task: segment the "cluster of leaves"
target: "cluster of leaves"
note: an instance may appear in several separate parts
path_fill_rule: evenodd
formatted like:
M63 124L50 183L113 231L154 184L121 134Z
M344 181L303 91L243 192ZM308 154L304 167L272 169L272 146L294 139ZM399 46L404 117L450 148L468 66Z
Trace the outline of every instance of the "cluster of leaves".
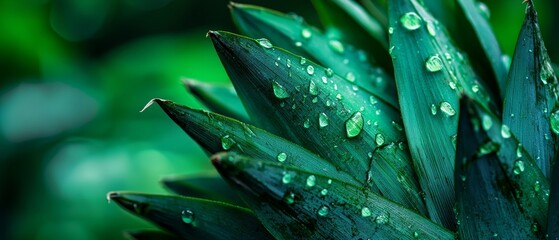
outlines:
M558 152L559 114L557 79L540 34L536 13L532 1L526 1L526 17L510 67L501 51L483 10L485 6L470 0L455 0L455 23L466 37L458 36L453 42L444 26L418 0L364 1L360 2L314 0L314 4L326 28L325 32L309 25L300 17L254 6L230 4L233 18L240 30L249 37L218 31L208 33L234 87L208 85L192 80L185 81L188 90L216 113L194 109L166 100L154 99L147 106L156 103L191 137L212 156L212 162L220 175L189 176L163 181L166 186L183 197L114 192L107 196L134 213L152 221L175 235L143 231L130 233L137 239L166 238L283 239L294 237L318 239L383 238L473 239L493 237L506 238L559 238L559 232L559 165L555 164Z

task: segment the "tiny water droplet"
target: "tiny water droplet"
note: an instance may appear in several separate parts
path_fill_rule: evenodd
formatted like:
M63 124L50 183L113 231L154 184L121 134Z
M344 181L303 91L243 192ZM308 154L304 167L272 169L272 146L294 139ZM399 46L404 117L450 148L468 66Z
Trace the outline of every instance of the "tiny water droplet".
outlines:
M282 152L277 155L277 159L279 162L283 162L286 161L287 157L287 154L283 152Z
M306 64L307 61L306 58L302 57L300 59L300 64L302 65Z
M456 83L452 81L449 82L449 87L454 90L456 89Z
M361 210L361 216L364 217L370 217L372 214L371 210L367 207L363 207Z
M319 126L320 128L324 128L324 127L328 126L329 122L329 119L325 113L320 113L319 116Z
M291 68L291 61L292 60L288 59L287 58L286 63L287 68Z
M337 101L338 100L341 100L343 98L341 94L339 92L336 96Z
M304 27L301 31L301 35L304 39L308 39L312 37L312 33L309 29L305 28Z
M419 238L419 233L416 231L413 232L413 237L415 238Z
M349 82L354 82L356 78L353 72L348 72L345 77Z
M550 114L550 123L551 129L555 134L559 134L559 109L558 109L554 111Z
M436 115L437 113L437 108L435 104L431 104L430 110L432 115Z
M327 206L321 206L318 210L317 212L319 216L324 217L328 215L330 210Z
M482 127L485 131L489 131L493 125L493 123L491 117L487 115L483 115L482 118Z
M434 37L436 36L436 29L434 23L431 21L427 21L426 24L427 29L429 34L430 35Z
M362 116L361 112L356 112L347 120L345 124L346 130L346 134L348 138L352 138L357 136L362 131L364 124L364 120Z
M394 27L389 27L388 29L388 33L391 34L393 34L394 29L392 28Z
M394 128L398 131L403 131L403 127L397 122L396 121L392 121L392 124Z
M513 169L513 173L516 175L518 175L522 173L525 169L525 165L523 161L519 159L515 161Z
M344 47L342 43L340 41L332 39L328 43L331 49L337 53L342 54L344 53Z
M309 75L313 75L314 73L314 67L312 65L308 65L306 69L306 70Z
M298 41L297 41L294 43L296 47L301 47L302 46L302 42Z
M543 61L545 62L541 65L540 74L540 81L541 79L542 83L547 84L549 79L553 78L554 74L553 68L552 67L549 61Z
M422 21L421 17L417 14L414 12L408 12L401 16L400 21L400 22L404 28L411 31L411 30L415 30L421 27Z
M511 137L511 135L510 128L506 125L503 124L501 127L501 136L506 139Z
M438 55L437 55L429 57L426 61L425 64L426 69L430 72L437 72L443 69L443 63L442 61Z
M326 196L328 194L328 190L326 189L322 189L320 193L322 196Z
M478 151L478 156L483 156L498 151L499 147L499 145L493 142L486 142L485 144L481 145Z
M282 183L287 184L291 182L292 178L291 174L288 173L284 173L282 179Z
M382 135L384 134L378 133L375 136L375 144L376 142L377 146L380 146L384 144L385 140L384 136Z
M273 91L275 96L279 99L284 99L289 97L290 96L289 94L284 87L277 82L275 81L273 81L272 84Z
M445 101L446 102L441 102L440 106L440 110L448 116L453 116L457 113L456 112L452 106L451 105L451 104Z
M522 145L519 143L516 149L516 154L517 158L521 158L523 156L523 152L522 152L523 150Z
M387 224L389 221L389 216L385 214L382 214L378 216L375 219L375 223L380 224Z
M315 83L315 82L311 80L309 84L309 92L310 94L315 96L318 95L318 88Z
M479 85L473 85L472 88L471 88L474 93L480 92L479 91Z
M310 120L308 119L306 119L303 124L304 128L308 128L307 129L310 127Z
M326 68L325 71L325 75L328 77L332 77L334 73L332 69L330 68Z
M293 204L295 201L295 194L292 192L286 192L283 197L283 201L289 205Z
M534 186L534 190L535 192L539 192L541 188L541 183L539 181L535 181Z
M306 182L306 186L311 187L315 186L316 182L316 177L313 175L311 175L307 177Z
M236 142L235 142L233 138L232 138L228 135L226 135L221 138L221 143L222 147L224 150L228 150L233 146L234 146Z
M269 40L265 38L261 38L256 40L260 46L261 46L268 49L273 47L273 46Z
M328 179L327 183L330 185L331 183L332 185L332 179Z
M477 2L477 7L479 11L484 18L488 20L490 17L490 11L488 7L485 3L481 2Z
M188 224L192 224L194 222L195 216L194 212L190 210L186 209L188 210L183 210L181 213L181 218L183 223Z

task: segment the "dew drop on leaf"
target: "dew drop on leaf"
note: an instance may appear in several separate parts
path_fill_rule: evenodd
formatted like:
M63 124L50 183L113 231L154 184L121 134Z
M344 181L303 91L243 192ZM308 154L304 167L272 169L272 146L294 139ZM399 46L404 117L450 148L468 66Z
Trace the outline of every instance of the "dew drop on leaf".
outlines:
M314 67L312 65L308 65L306 69L306 70L309 75L313 75L314 73Z
M559 134L559 109L558 109L551 113L550 118L550 123L551 129L555 134Z
M482 127L485 131L489 131L491 128L493 124L491 117L487 115L483 115L482 118Z
M306 60L307 62L306 58L302 57L300 59L300 64L302 65L306 64Z
M320 113L319 116L319 126L322 128L327 127L329 123L329 119L325 113Z
M301 31L301 35L304 39L308 39L312 37L312 32L307 28L303 28Z
M430 35L434 37L436 36L436 31L434 23L431 21L427 21L426 24L427 29L429 34Z
M539 181L535 181L534 186L534 190L535 192L539 192L541 188L541 183Z
M334 73L332 69L330 68L326 68L325 71L325 75L328 77L332 77Z
M521 158L523 156L523 152L522 145L519 143L516 149L516 154L517 158Z
M377 133L375 136L375 142L377 145L378 146L383 145L385 141L385 140L384 136L380 133Z
M311 80L309 84L309 92L310 94L315 96L318 95L318 88L314 82L314 81Z
M189 225L193 223L195 218L195 215L193 211L186 209L188 210L183 210L181 213L181 218L183 223L188 224L190 224Z
M283 201L289 205L294 203L295 201L295 194L292 192L286 192L283 197Z
M452 106L451 105L451 104L445 101L446 102L441 102L440 107L441 112L445 113L448 116L453 116L457 113L456 112Z
M340 41L336 40L333 39L328 42L330 48L335 52L341 54L343 54L345 50L343 45Z
M273 47L273 46L269 40L265 38L261 38L256 40L260 46L261 46L268 49Z
M277 82L275 81L273 81L272 84L273 91L275 96L279 99L284 99L289 97L290 96L289 94L284 87Z
M437 55L429 57L426 61L425 64L426 69L430 72L437 72L443 69L443 63L442 61L438 55Z
M487 20L489 20L490 16L490 11L488 7L485 3L481 2L478 2L477 5L477 7L481 15Z
M353 72L348 72L345 77L347 81L348 80L350 82L355 82L356 77L355 76Z
M232 138L228 135L226 135L221 138L221 143L222 147L224 150L228 150L236 143L233 138Z
M511 135L510 128L506 125L503 124L501 127L501 136L506 139L511 137Z
M382 214L378 216L375 219L375 223L380 224L387 224L389 220L389 216L385 214Z
M317 212L319 216L323 217L328 215L330 210L327 206L321 206L318 210Z
M415 30L421 27L422 21L421 17L414 12L408 12L401 16L400 21L400 22L404 28L411 31L411 30Z
M437 108L435 104L431 104L430 110L432 115L436 115L437 113Z
M291 174L288 173L284 173L282 179L282 183L287 184L291 182L292 178Z
M287 154L283 152L281 154L280 152L277 156L277 160L280 162L282 162L286 161L287 157Z
M392 28L394 27L389 27L388 29L388 33L391 34L393 34L394 29Z
M312 187L316 185L316 177L313 175L309 175L311 176L308 176L306 180L306 184L308 187Z
M303 124L304 128L309 128L310 126L310 120L308 119L306 119Z
M361 216L364 217L370 217L372 214L371 210L367 207L363 207L361 210Z
M525 169L525 165L523 161L519 159L520 160L516 160L514 164L513 171L514 174L517 175L521 174Z
M357 136L362 131L364 124L364 120L362 115L361 112L356 112L347 120L345 124L346 130L346 134L348 138L352 138Z
M322 189L320 193L323 197L324 196L328 194L328 190L326 189Z

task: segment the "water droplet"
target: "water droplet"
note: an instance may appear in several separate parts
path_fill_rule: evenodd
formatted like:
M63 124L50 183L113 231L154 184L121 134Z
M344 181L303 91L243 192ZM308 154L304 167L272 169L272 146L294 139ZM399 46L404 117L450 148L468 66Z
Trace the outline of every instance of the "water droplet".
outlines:
M549 61L543 61L545 62L541 65L540 74L540 80L545 84L549 83L548 82L548 79L553 78L554 74L553 68L552 67Z
M256 40L260 46L261 46L268 49L273 47L273 46L269 40L265 38L261 38Z
M559 134L559 109L558 109L551 113L550 118L550 123L551 129L555 134Z
M306 64L307 61L306 58L302 57L300 59L300 64L302 65Z
M326 189L322 189L320 193L322 196L326 196L328 194L328 190Z
M283 197L283 201L289 205L293 204L295 201L295 194L292 192L286 192Z
M188 210L183 210L181 213L181 218L183 223L187 224L191 224L193 223L195 219L195 215L193 211L186 209Z
M388 29L388 33L391 34L393 34L394 29L392 28L394 27L389 27Z
M319 216L324 217L329 214L329 210L331 210L326 206L321 206L318 210L317 212Z
M389 216L385 214L382 214L378 216L375 219L375 223L380 224L387 224L389 221Z
M377 133L375 136L375 144L376 142L377 146L380 146L384 144L385 140L384 136L380 133Z
M398 148L403 151L404 149L405 151L406 146L404 142L399 142L398 144Z
M431 104L430 110L432 115L436 115L437 113L437 108L435 104Z
M273 81L272 84L274 95L279 99L284 99L289 97L290 96L289 94L284 87L277 82L275 81Z
M516 150L516 154L517 158L521 158L523 156L523 152L522 152L523 150L522 145L519 143Z
M396 121L392 121L392 124L394 128L398 131L403 131L403 127L397 122Z
M414 12L408 12L401 16L400 21L400 22L404 28L411 31L411 30L415 30L421 27L422 21L421 17Z
M288 59L287 58L286 63L287 68L291 68L291 61L292 60Z
M332 185L332 179L328 179L327 183L330 185L331 183Z
M487 115L483 115L482 118L482 127L485 131L489 131L491 128L493 124L491 117Z
M455 148L456 148L457 140L457 134L455 134L450 137L451 142L454 147Z
M312 37L312 33L309 29L305 28L304 27L301 31L301 35L304 39L308 39Z
M312 187L315 186L316 182L316 177L313 175L309 175L311 176L308 176L306 180L306 184L308 187Z
M228 135L226 135L221 138L221 143L222 147L224 150L228 150L233 146L234 146L236 142L235 142L233 138L232 138Z
M430 35L434 37L436 36L436 31L435 26L432 21L427 21L426 24L427 29L429 34Z
M319 116L319 126L322 128L328 126L329 122L329 119L325 113L320 113Z
M364 124L364 120L362 116L361 112L356 112L347 120L345 124L346 128L346 133L348 138L352 138L357 136L362 131Z
M279 153L277 156L277 160L280 162L284 162L287 158L287 154L283 152Z
M490 11L488 7L485 3L481 2L478 2L477 5L477 7L479 11L484 18L488 20L490 17Z
M341 100L343 98L341 94L339 92L336 96L337 101L338 100Z
M474 93L475 93L479 92L480 88L479 89L479 85L473 85L472 88L471 88Z
M325 75L328 77L332 77L334 73L332 69L330 68L326 68L325 71Z
M416 231L413 232L413 237L415 238L419 238L419 233Z
M513 169L513 173L516 175L518 175L522 173L525 169L525 165L523 161L519 159L515 161Z
M493 142L486 142L485 144L481 145L478 151L478 156L481 156L479 157L498 151L499 147L499 145Z
M310 126L310 120L308 119L306 119L303 124L304 128L309 128Z
M539 181L535 181L534 186L534 190L535 192L539 192L541 188L541 183Z
M353 72L348 72L345 77L349 82L354 82L356 78Z
M282 179L282 183L287 184L291 182L292 178L291 174L288 173L284 173Z
M309 75L313 75L314 73L314 67L312 65L308 65L306 69L306 70Z
M441 102L440 106L440 110L448 116L453 116L457 113L456 112L453 108L450 103L446 102Z
M511 135L510 128L506 125L503 124L501 127L501 136L506 139L511 137Z
M372 214L371 210L367 207L363 207L361 210L361 216L364 217L370 217Z
M432 56L426 60L425 65L426 69L430 72L437 72L443 69L443 63L442 61L438 55L434 55L436 56Z
M330 48L334 51L340 54L343 54L344 52L344 47L342 43L340 41L336 40L330 40L329 43Z
M456 89L456 83L452 81L449 82L449 87L454 90Z
M317 103L318 101L318 99L319 98L315 97L312 99L312 103Z
M316 95L314 96L318 95L318 88L314 82L314 81L311 80L309 84L309 93L312 95Z

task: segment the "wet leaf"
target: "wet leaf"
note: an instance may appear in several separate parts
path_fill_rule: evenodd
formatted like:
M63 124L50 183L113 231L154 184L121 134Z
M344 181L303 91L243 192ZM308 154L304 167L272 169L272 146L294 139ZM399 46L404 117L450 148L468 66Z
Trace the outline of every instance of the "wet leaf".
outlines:
M259 41L225 32L210 32L209 34L224 65L241 99L246 103L247 110L256 124L270 131L278 134L318 154L341 170L353 176L360 181L380 190L383 195L406 206L423 213L423 206L407 149L396 148L394 152L384 152L385 156L372 158L376 150L383 146L404 141L404 134L398 111L382 101L337 75L329 75L326 69L312 62L269 45L262 47ZM282 64L274 65L277 59L294 63L291 67ZM403 179L411 185L403 186L398 179ZM400 151L405 151L400 158L394 157ZM388 161L378 165L375 161Z
M228 204L212 201L194 198L145 194L124 192L112 192L108 194L108 199L115 202L120 206L134 214L140 216L181 237L195 239L273 239L267 231L248 209Z
M358 186L333 180L326 176L316 173L303 171L276 163L247 158L231 153L214 155L212 162L225 179L241 189L247 194L249 201L255 212L276 238L288 238L295 237L309 239L367 239L372 237L382 239L412 239L416 237L431 239L454 239L454 235L449 231L414 212L369 191L364 191Z
M368 52L377 60L377 64L385 69L388 73L392 73L393 69L387 49L388 49L386 30L378 21L370 16L360 5L353 1L333 0L313 0L312 2L318 14L321 21L326 28L326 35L334 39L342 40Z
M134 240L177 240L184 239L168 233L160 231L154 230L129 230L131 231L127 231L123 234L129 239Z
M548 222L547 227L548 239L559 239L559 164L555 163L554 168L552 173L551 182L550 194L548 214Z
M158 99L154 99L176 124L178 125L203 148L211 154L226 150L236 151L245 155L269 161L280 161L284 162L288 165L311 171L323 172L323 173L347 182L356 182L355 178L343 172L337 170L336 167L300 146L258 128L221 115L205 111L192 109L169 101Z
M537 13L529 1L524 23L519 35L508 78L504 102L503 121L510 129L531 156L535 159L536 163L542 170L545 176L549 178L551 171L551 163L555 161L554 159L558 150L557 139L559 132L559 104L557 100L559 92L557 79L552 68L551 63L542 39L538 24Z
M456 211L458 224L458 232L463 239L484 239L493 238L512 239L533 238L537 237L533 233L531 219L525 215L519 207L515 199L514 190L500 164L497 154L500 146L489 140L478 119L473 116L477 113L473 110L472 102L463 97L460 106L460 118L459 123L455 171L456 197L457 202Z
M231 9L234 20L240 30L248 36L256 38L265 37L273 43L296 54L317 62L332 69L334 73L344 77L363 89L368 91L398 109L396 88L394 80L381 67L371 67L371 62L375 62L365 52L336 39L329 38L318 29L307 24L299 18L292 15L281 13L268 9L250 5L232 4ZM291 62L290 66L297 66L297 62Z
M178 176L165 178L161 181L163 185L174 192L183 196L199 198L224 202L240 206L244 206L244 202L239 197L235 191L216 173L211 172L211 174Z
M212 111L238 120L244 122L250 122L248 115L233 87L224 85L214 85L201 82L191 79L187 79L183 81L186 88L192 94L207 107Z

